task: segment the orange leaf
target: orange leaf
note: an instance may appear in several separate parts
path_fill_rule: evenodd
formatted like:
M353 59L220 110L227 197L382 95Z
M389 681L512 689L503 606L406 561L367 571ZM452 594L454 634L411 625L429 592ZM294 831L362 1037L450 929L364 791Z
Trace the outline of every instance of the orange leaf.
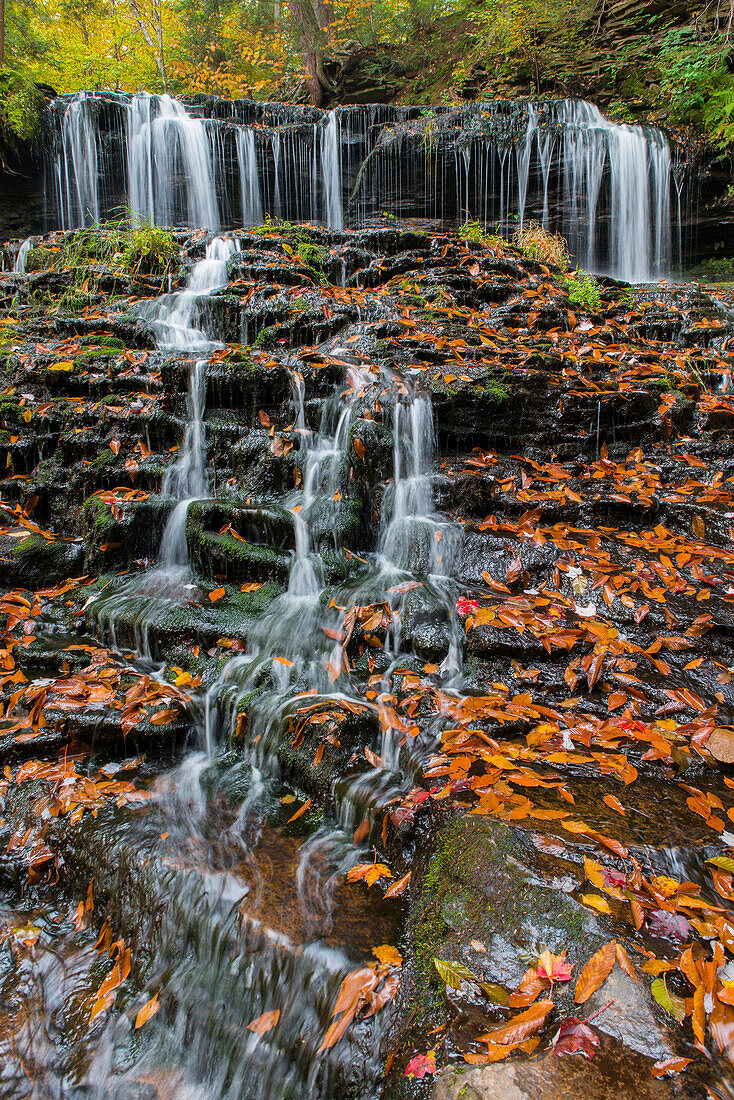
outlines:
M288 819L287 824L288 824L298 819L301 815L305 813L312 803L312 799L307 799L301 807Z
M116 455L119 453L120 448L120 444L119 440L113 439L115 440L110 441L109 446L113 453Z
M553 1002L549 1000L539 1001L539 1002L512 1018L503 1026L479 1037L479 1042L486 1042L491 1045L512 1045L520 1043L541 1028L554 1006Z
M579 975L575 991L575 999L577 1003L584 1003L595 991L599 989L611 972L615 964L616 958L616 941L613 940L606 944L590 958Z
M264 1013L259 1017L248 1024L246 1029L259 1035L265 1034L274 1028L277 1024L280 1018L281 1013L280 1009L274 1009Z
M160 989L138 1012L135 1020L134 1029L138 1029L144 1025L149 1019L157 1013L161 1006L159 1001L160 993Z
M408 873L398 880L385 891L384 898L392 898L402 895L405 891L411 878L412 873L410 870Z
M248 593L253 592L257 590L262 587L262 583L252 582L247 582L242 585L240 591L244 593Z
M166 708L154 713L150 719L151 724L156 725L167 725L178 716L179 712L176 708Z
M217 601L222 598L225 594L225 587L220 587L210 592L208 595L209 600L213 603Z
M372 952L381 964L402 967L403 959L395 947L388 945L383 945L372 948Z
M355 452L361 461L364 462L366 453L365 448L363 443L360 439L355 437L353 441L353 447Z
M611 808L622 815L626 817L626 812L620 801L615 796L608 794L603 796L603 801Z
M619 966L633 981L637 982L637 976L633 965L625 949L621 944L616 944L616 959Z

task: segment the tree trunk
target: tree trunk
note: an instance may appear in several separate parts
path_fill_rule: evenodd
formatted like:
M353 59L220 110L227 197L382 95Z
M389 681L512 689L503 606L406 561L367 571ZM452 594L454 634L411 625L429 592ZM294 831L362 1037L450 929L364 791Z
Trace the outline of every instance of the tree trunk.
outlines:
M5 57L5 0L0 0L0 68L4 67Z
M326 36L325 32L330 14L328 5L316 0L319 6L319 16L315 10L313 0L289 0L289 7L294 24L305 68L305 80L311 104L315 106L321 106L325 91L331 87L325 74L323 65Z

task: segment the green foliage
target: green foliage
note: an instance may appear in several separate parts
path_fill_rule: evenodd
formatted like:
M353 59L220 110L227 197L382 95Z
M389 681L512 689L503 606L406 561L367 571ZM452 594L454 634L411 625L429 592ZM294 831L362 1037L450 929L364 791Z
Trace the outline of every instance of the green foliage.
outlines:
M478 221L467 221L461 228L459 235L463 240L484 245L488 240L484 226Z
M676 122L696 122L724 147L734 142L734 75L730 70L723 42L714 37L707 41L698 39L693 28L670 29L666 34L658 56L662 96L669 105L671 116Z
M119 266L130 272L147 274L164 275L178 258L179 249L170 231L144 222L136 226L126 238L123 251L119 255Z
M594 276L584 271L577 271L568 279L564 282L568 290L570 303L583 308L591 312L598 312L602 306L600 285Z
M42 92L36 87L35 83L17 72L4 68L0 72L0 136L4 142L14 148L20 143L30 143L38 137L40 132L40 118L45 102Z

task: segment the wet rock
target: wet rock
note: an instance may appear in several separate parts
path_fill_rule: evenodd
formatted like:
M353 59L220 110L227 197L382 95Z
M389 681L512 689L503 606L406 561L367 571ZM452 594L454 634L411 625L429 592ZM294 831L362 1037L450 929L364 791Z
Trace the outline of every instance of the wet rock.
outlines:
M623 1097L636 1097L640 1100L662 1100L704 1098L705 1092L695 1086L690 1090L684 1078L656 1079L651 1076L652 1060L613 1039L603 1038L593 1060L589 1061L581 1055L557 1057L551 1051L532 1060L510 1060L497 1064L456 1070L452 1068L442 1071L437 1078L431 1094L432 1100L565 1100L619 1100Z

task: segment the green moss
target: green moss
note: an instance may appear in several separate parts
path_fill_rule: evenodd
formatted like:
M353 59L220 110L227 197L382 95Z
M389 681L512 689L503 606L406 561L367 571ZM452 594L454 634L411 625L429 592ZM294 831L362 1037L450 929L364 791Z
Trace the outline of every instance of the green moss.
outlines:
M4 142L14 148L23 143L28 144L37 139L40 133L40 122L45 103L43 94L33 81L10 69L1 69L0 74L0 136Z
M254 342L254 346L263 349L269 349L273 347L280 334L280 329L276 326L269 326L260 330Z

